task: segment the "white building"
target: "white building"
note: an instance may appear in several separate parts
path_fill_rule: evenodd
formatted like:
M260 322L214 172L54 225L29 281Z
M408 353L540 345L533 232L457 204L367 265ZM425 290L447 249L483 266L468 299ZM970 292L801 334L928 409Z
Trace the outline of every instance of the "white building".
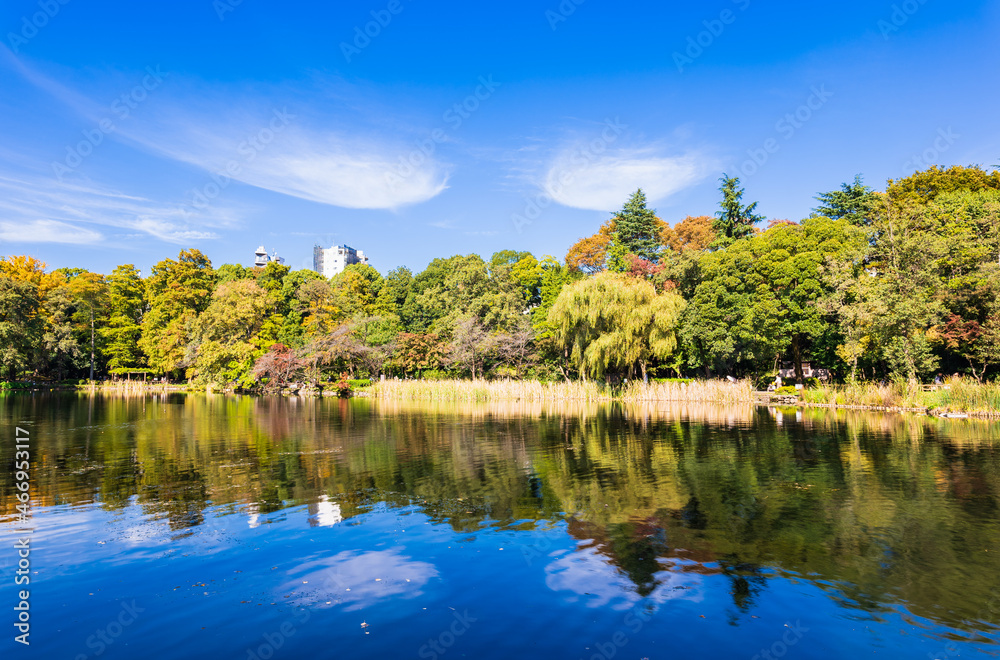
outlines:
M268 254L264 246L262 244L255 253L254 266L263 268L270 262L275 262L279 264L285 264L285 259L278 256L276 251L271 255Z
M369 260L363 251L344 245L326 248L316 245L314 249L314 270L329 279L344 271L347 266L355 264L367 264Z

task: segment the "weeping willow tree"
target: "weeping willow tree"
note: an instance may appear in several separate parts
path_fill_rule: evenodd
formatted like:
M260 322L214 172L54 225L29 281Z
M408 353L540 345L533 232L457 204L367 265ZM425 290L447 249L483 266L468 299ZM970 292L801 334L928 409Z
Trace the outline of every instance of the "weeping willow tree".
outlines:
M658 294L651 283L632 277L614 273L603 273L567 286L561 292L549 314L549 323L554 329L554 336L564 349L566 356L584 377L603 378L608 372L625 373L634 378L637 368L644 381L651 362L668 358L677 348L676 332L685 303L681 296L672 292Z

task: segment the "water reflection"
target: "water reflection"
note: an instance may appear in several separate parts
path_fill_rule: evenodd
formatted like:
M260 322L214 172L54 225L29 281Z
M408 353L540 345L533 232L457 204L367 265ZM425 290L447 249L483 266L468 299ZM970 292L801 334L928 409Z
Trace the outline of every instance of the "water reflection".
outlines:
M309 526L322 529L346 524L375 509L413 511L462 535L497 529L515 535L528 562L544 566L547 589L589 608L628 609L641 601L700 600L706 576L728 580L732 617L751 612L767 594L770 577L783 576L815 582L846 609L876 614L893 605L959 630L993 631L1000 578L1000 523L997 518L1000 425L968 420L945 420L839 411L645 404L632 407L571 403L422 404L410 402L330 401L222 396L10 396L2 400L2 421L33 420L36 430L34 495L38 506L99 507L134 517L136 508L178 540L213 525L221 506L252 529L280 519L290 507L306 505ZM415 598L440 569L397 548L317 553L282 585L295 601L357 609L381 598ZM8 521L14 512L13 470L0 473L0 512ZM575 541L573 549L541 547L537 536L557 524ZM13 461L11 445L3 445L0 455L7 465Z

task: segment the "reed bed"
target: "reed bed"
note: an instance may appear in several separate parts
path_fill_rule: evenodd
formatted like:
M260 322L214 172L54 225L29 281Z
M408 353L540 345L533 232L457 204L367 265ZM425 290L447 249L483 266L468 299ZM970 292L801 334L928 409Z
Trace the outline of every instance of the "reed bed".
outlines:
M692 402L725 404L750 403L754 402L754 388L752 382L748 380L735 381L711 380L707 381L695 381L688 383L669 382L661 383L651 383L633 382L626 386L621 393L621 399L628 403L664 401Z
M855 406L879 409L886 408L926 408L924 401L924 393L920 385L906 382L896 382L885 384L870 382L857 382L840 386L830 385L822 385L804 390L803 399L804 403L843 406Z
M803 394L803 401L808 404L817 404L839 406L854 406L881 409L931 410L1000 415L1000 383L982 383L969 379L957 378L946 381L943 386L927 392L920 384L904 382L882 384L866 382L854 383L838 386L826 385L805 390Z
M444 380L440 381L418 380L387 380L375 384L371 390L371 397L382 399L435 401L459 401L463 402L500 400L523 401L598 401L611 399L611 393L596 382L575 382L543 383L536 381L522 381L508 380L484 381Z

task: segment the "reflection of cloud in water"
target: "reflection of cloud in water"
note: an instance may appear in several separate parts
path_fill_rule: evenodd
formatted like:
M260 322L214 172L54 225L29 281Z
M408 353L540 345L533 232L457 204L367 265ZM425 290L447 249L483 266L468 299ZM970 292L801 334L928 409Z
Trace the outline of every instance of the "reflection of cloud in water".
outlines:
M282 594L299 603L322 607L342 605L346 611L356 610L369 606L382 599L395 598L412 598L422 595L422 587L432 578L438 576L438 571L433 564L414 560L401 554L399 548L390 550L363 552L341 552L333 556L306 562L291 572L293 579L280 587Z
M600 554L596 545L570 552L552 553L557 559L546 567L546 586L556 592L573 592L565 597L570 602L582 601L585 606L594 608L607 606L617 610L628 609L643 599L636 591L635 585L604 555ZM655 574L657 586L645 600L660 603L677 599L700 601L702 597L697 589L701 583L701 576L691 573L682 573L665 570Z
M327 495L321 495L316 503L309 506L309 511L310 515L309 522L310 526L328 527L333 526L343 521L340 504L331 501Z

